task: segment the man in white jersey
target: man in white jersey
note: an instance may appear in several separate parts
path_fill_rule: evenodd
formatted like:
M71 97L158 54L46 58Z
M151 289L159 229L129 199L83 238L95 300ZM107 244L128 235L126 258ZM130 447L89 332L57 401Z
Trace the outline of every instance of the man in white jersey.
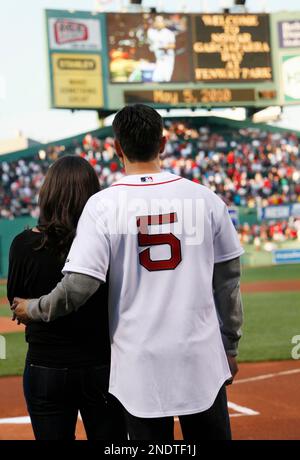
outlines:
M173 440L173 416L179 416L184 439L231 439L225 384L238 372L235 359L242 321L242 307L239 288L240 270L239 257L243 251L224 202L207 188L175 175L160 170L159 154L164 151L166 140L163 136L162 117L153 109L142 104L123 108L116 116L113 123L116 151L125 168L126 177L90 198L79 221L77 232L63 271L65 275L63 279L51 293L38 299L20 302L14 312L20 320L40 320L49 321L78 309L106 279L109 268L111 357L110 392L120 400L126 411L130 440Z
M155 82L167 82L171 81L175 63L175 44L176 40L174 32L166 27L164 19L162 16L156 16L152 27L147 31L147 38L150 46L150 50L155 54L156 59L156 63L152 79Z

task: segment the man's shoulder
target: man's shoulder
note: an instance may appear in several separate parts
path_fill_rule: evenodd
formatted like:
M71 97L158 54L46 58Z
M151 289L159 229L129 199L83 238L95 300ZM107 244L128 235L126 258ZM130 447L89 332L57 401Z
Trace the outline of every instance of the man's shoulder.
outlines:
M98 192L91 197L88 202L93 204L101 200L110 196L116 192L114 189L113 185L118 184L118 182L114 183L110 186Z
M115 187L111 186L104 189L91 196L88 201L86 205L86 209L88 213L95 217L104 216L108 213L111 207L115 208L115 203L117 202L118 192L121 187Z
M212 200L219 201L220 199L217 194L210 189L210 188L199 183L185 178L181 178L183 179L181 182L185 187L189 187L195 194L200 195L201 195Z
M188 195L192 196L194 200L195 199L202 199L205 201L205 205L210 209L214 210L217 212L222 212L222 211L226 205L224 201L213 191L208 187L198 183L192 181L187 179L182 179L181 183L188 191Z

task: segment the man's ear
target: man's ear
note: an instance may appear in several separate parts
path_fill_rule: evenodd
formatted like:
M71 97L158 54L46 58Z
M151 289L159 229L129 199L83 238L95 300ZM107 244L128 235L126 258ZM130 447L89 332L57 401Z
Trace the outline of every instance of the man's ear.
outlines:
M165 137L164 135L161 139L159 153L162 154L164 152L167 141L166 135Z
M124 156L123 151L119 142L116 138L114 141L114 145L116 153L118 157L122 164L124 163Z

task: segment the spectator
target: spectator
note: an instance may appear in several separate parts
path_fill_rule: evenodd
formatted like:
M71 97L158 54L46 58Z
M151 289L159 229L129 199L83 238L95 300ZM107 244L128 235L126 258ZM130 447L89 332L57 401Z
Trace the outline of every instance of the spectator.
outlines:
M252 128L244 128L237 130L221 127L214 131L208 126L197 127L184 121L165 120L165 131L168 141L162 160L163 169L183 176L195 182L209 187L229 205L244 206L251 208L295 202L300 202L300 164L299 141L296 135L290 132L284 133L271 133ZM0 162L0 217L11 219L18 216L26 215L37 216L37 195L43 180L45 173L54 160L65 154L73 154L83 156L94 168L104 189L122 176L122 169L114 154L113 140L110 136L102 140L87 133L82 142L71 146L59 145L49 147L42 155L10 162ZM244 227L241 231L241 239L252 241L258 235L261 240L265 240L265 230L259 235ZM280 240L288 236L277 226L273 238ZM289 231L289 238L296 233ZM295 230L299 235L300 230Z

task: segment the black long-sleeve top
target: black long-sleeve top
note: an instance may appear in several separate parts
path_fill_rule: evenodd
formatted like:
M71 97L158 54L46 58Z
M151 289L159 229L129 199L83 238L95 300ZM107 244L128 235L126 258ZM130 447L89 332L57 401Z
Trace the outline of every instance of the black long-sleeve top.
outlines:
M42 322L33 322L26 326L26 340L29 344L27 359L32 364L54 367L79 367L93 365L105 365L110 363L110 347L108 323L108 287L104 283L93 296L77 312L48 323ZM61 270L64 264L56 254L48 248L38 249L42 240L42 234L31 230L26 230L16 236L11 245L9 259L9 268L7 290L8 299L11 305L14 297L29 298L37 298L50 292L62 278Z

